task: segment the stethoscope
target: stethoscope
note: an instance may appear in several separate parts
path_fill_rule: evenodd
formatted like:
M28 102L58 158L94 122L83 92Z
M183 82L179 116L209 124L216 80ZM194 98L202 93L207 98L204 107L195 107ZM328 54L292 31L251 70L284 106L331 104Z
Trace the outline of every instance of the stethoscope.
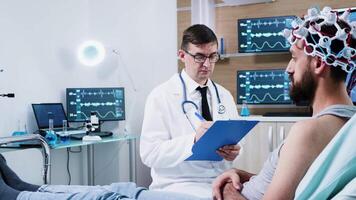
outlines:
M179 75L183 88L183 94L184 98L182 103L181 104L182 110L185 115L187 115L187 110L186 112L185 106L189 104L193 105L196 110L198 110L198 106L192 101L188 100L187 96L186 85L182 77L181 72ZM216 84L212 81L213 86L214 86L217 97L218 103L218 114L224 114L226 110L225 111L225 107L221 102L221 101L218 90Z

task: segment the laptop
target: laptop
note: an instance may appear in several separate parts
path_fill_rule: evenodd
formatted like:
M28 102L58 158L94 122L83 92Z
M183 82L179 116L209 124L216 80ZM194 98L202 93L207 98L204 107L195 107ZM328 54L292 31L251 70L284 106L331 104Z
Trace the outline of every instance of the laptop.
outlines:
M44 131L48 130L49 128L49 118L53 119L53 130L56 132L61 132L63 129L63 120L67 120L67 119L62 103L41 103L39 104L32 104L33 111L36 119L37 125L39 130ZM68 120L67 122L67 130L69 134L85 133L85 130L78 129L76 128L72 128L68 127Z
M55 134L61 135L63 130L63 120L67 120L67 117L64 110L62 103L41 103L39 104L32 104L32 106L40 134L43 133L42 135L45 136L45 131L49 129L49 118L53 119L53 130L57 133ZM81 139L87 134L85 129L71 128L68 125L68 120L67 123L67 132L70 136L71 138L76 139ZM103 137L105 137L113 135L112 132L106 131L102 132L95 132L90 134L95 135L97 135Z

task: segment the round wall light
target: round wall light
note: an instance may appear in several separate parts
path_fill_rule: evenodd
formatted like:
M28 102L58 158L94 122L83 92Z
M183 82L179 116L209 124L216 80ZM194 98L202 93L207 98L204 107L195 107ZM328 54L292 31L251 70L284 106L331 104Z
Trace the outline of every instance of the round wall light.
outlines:
M78 58L80 62L81 63L87 66L94 66L100 63L104 60L106 52L105 53L105 49L102 43L98 42L99 41L89 40L91 41L86 41L79 46L78 51Z

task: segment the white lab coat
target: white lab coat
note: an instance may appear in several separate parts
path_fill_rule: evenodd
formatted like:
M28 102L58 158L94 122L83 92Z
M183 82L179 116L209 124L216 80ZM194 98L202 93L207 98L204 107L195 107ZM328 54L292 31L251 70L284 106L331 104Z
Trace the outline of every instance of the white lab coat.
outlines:
M179 74L175 74L171 79L157 87L151 92L147 99L145 109L142 131L140 141L140 152L141 158L144 164L151 168L151 174L153 181L149 189L180 192L201 197L212 197L211 184L214 179L223 172L231 167L232 162L226 161L183 161L192 155L192 147L194 143L195 132L183 112L181 105L183 101L183 87L179 78ZM238 115L235 103L230 92L216 83L222 104L226 107L224 114L218 114L218 102L216 93L211 81L209 80L207 84L208 88L208 100L213 120L230 119L236 119ZM200 93L194 89L199 85L189 77L183 69L182 76L187 86L187 92L188 100L192 100L201 108ZM192 120L196 128L198 127L197 120ZM194 119L193 115L189 114L190 119ZM188 106L188 114L191 113L189 108L193 108Z

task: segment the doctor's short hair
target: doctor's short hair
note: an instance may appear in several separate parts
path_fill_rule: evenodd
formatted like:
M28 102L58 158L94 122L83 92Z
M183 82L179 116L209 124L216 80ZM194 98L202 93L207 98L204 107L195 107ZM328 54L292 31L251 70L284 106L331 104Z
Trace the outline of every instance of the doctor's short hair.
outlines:
M205 25L201 24L196 24L189 27L183 32L183 36L181 45L181 49L183 50L187 50L189 43L191 43L195 45L208 44L208 43L215 42L218 46L218 43L217 38L215 34L210 28Z

